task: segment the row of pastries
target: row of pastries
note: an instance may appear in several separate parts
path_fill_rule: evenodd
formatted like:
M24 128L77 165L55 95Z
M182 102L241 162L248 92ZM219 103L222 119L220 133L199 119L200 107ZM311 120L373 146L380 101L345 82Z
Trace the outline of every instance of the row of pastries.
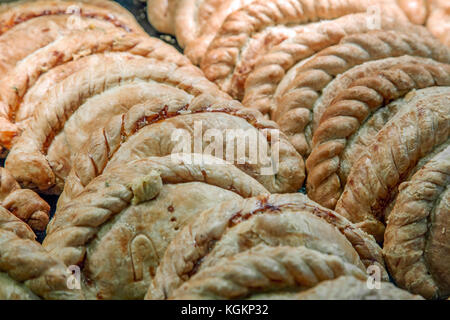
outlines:
M450 131L450 48L422 25L432 23L411 18L411 8L445 11L445 4L434 0L418 8L417 1L355 0L257 0L253 1L177 0L148 0L148 20L158 31L175 35L184 55L162 40L148 36L129 12L113 1L35 0L0 5L0 153L6 168L0 168L0 299L444 299L450 294L449 252L450 202L450 148L447 143ZM237 145L240 137L227 132L244 132L255 137L259 145L244 144L243 157L230 157L210 147ZM55 214L50 218L50 206L38 194L59 196ZM218 145L208 135L198 136L197 126L222 138ZM46 231L42 245L34 239L37 231ZM174 140L174 133L181 131L186 139ZM269 154L252 157L260 148ZM73 270L80 270L79 278L74 277ZM370 286L374 279L380 286Z

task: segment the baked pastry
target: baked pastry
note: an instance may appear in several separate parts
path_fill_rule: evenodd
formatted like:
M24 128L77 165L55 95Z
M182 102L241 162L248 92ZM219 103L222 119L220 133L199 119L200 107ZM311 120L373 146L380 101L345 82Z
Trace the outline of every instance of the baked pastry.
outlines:
M450 64L437 63L432 60L406 56L376 61L362 66L355 70L349 71L358 77L353 81L344 75L340 79L348 85L340 86L336 93L331 92L334 98L328 105L326 101L327 97L321 99L322 106L316 106L315 117L320 118L320 123L314 133L312 141L312 151L306 162L308 173L307 188L309 196L315 201L329 208L334 208L347 181L340 168L340 158L349 140L353 139L364 122L377 110L393 100L403 97L411 90L436 86L450 86ZM357 71L376 67L376 71L362 74Z
M72 1L70 0L38 0L36 1L21 1L10 3L6 9L0 11L0 34L3 34L15 26L31 19L43 16L64 15L74 15L107 21L127 31L134 32L145 33L132 14L118 4L112 1L100 0L91 1L85 0Z
M32 300L41 298L46 299L58 300L65 299L83 299L83 296L79 290L73 289L68 289L68 281L71 274L63 263L49 255L47 251L35 240L35 235L31 229L25 224L8 211L0 206L0 298L2 300Z
M174 20L174 16L176 7L178 0L147 0L147 16L149 21L153 27L157 30L162 33L175 34Z
M186 158L180 155L178 159L171 157L141 159L120 166L96 178L86 187L85 191L57 211L48 228L48 233L43 245L54 257L62 259L68 265L76 264L80 266L82 274L82 286L85 296L90 299L142 299L168 244L184 225L201 212L222 201L238 202L241 198L255 196L269 193L260 184L234 166L217 159L210 159L217 164L211 165L199 163L189 164Z
M383 0L347 0L343 1L325 0L316 1L302 0L277 0L273 1L256 1L239 10L234 12L227 17L215 38L211 43L200 66L209 80L216 82L223 91L230 93L234 98L242 99L245 79L252 68L252 63L256 62L254 58L250 59L246 55L253 56L255 50L267 50L269 46L274 46L287 37L281 37L273 43L267 36L267 45L258 41L258 37L266 32L270 32L270 27L283 26L294 26L326 19L334 19L348 14L366 11L368 6L381 3ZM400 18L402 13L395 4ZM257 42L256 47L252 45L253 40Z
M450 28L450 3L445 0L430 0L430 13L426 25L432 34L438 38L441 42L450 47L450 38L449 34Z
M410 21L416 24L424 25L427 20L428 15L428 11L427 0L397 0L397 2L400 7L405 13Z
M345 36L368 32L372 30L394 30L403 32L424 34L423 38L428 38L429 34L425 28L412 25L402 14L396 16L395 14L399 9L392 9L383 5L380 9L379 24L375 26L369 23L373 17L373 13L358 13L346 15L334 20L305 25L305 32L284 41L259 58L253 70L248 76L245 83L245 94L243 100L245 106L256 108L265 114L269 113L276 104L274 97L285 90L290 81L296 77L297 69L301 68L308 58L330 46L337 45Z
M23 190L9 172L5 169L0 167L0 206L9 211L17 217L28 224L33 230L44 231L49 221L49 216L50 206L34 192L30 190Z
M2 77L21 60L33 52L47 45L55 40L62 35L66 35L78 30L83 30L91 28L100 28L105 30L114 29L123 30L116 27L112 24L106 21L83 17L80 17L79 23L74 25L69 28L71 16L63 15L59 16L44 16L35 18L24 22L17 25L0 35L0 71Z
M293 298L300 300L423 300L423 298L417 295L413 295L405 291L398 288L390 282L380 282L380 288L369 289L367 285L367 281L362 280L353 276L343 276L333 280L322 281L314 287L299 293Z
M204 92L220 98L229 99L228 95L225 94L205 78L200 70L190 65L180 66L170 63L134 56L127 53L117 53L109 59L100 59L94 67L73 74L49 90L46 97L36 108L36 112L23 133L17 140L10 152L6 161L5 166L22 185L48 193L59 194L62 190L65 177L64 173L71 169L65 167L67 163L59 161L61 150L52 145L64 130L64 125L72 116L76 116L80 107L90 99L108 90L113 90L123 84L139 80L163 83L182 89L193 95L198 95ZM105 100L103 105L111 107L103 117L105 121L124 110L114 108L115 104L108 105ZM89 110L85 117L96 115ZM101 125L97 121L96 126ZM48 153L54 151L53 155Z
M361 261L365 266L374 265L378 266L383 277L387 279L380 247L375 242L373 238L354 226L348 221L339 215L323 208L310 200L303 194L298 194L273 195L220 204L218 207L204 212L181 231L168 247L147 294L147 298L156 299L164 299L171 296L175 289L190 278L195 273L214 265L219 265L218 259L233 256L252 247L262 243L272 246L284 245L289 246L304 246L331 255L336 255L345 261L361 268Z
M304 178L304 164L302 159L282 135L276 140L264 134L265 130L278 130L273 122L266 120L255 110L243 109L238 102L219 100L207 95L201 95L192 100L181 97L172 101L161 99L154 99L135 106L125 113L115 116L108 124L92 133L88 144L81 149L73 161L73 169L66 181L64 192L59 201L66 201L82 191L89 182L97 176L122 163L147 157L164 156L181 151L210 154L227 160L260 183L271 192L295 192L301 188ZM174 139L174 132L181 129L184 134L181 139ZM241 132L242 136L232 136L227 133L232 131ZM256 154L254 149L267 150L267 154ZM216 140L212 141L207 132L213 132ZM245 137L255 140L247 144L244 141ZM272 172L273 164L277 166L277 172ZM239 151L229 149L229 146L235 146Z
M227 16L233 12L245 6L255 0L181 0L177 2L175 20L175 32L178 42L184 49L184 53L194 64L199 65L209 45L214 38Z
M393 209L388 216L386 230L384 237L384 253L387 264L394 279L399 286L428 298L442 298L450 295L450 278L448 270L450 253L448 245L450 241L450 221L449 217L450 211L450 147L448 147L434 157L408 181L403 183L399 187L399 192Z
M133 55L151 58L174 63L181 66L189 64L189 60L180 54L171 46L158 39L145 36L129 34L116 30L110 32L100 29L74 32L53 42L44 48L35 52L24 59L4 77L0 89L0 118L1 116L0 143L7 148L11 147L13 138L18 136L22 128L26 127L25 121L33 115L38 103L56 83L60 82L75 72L81 70L87 59L81 59L87 56L109 52L127 52ZM43 82L39 82L40 78L47 75L48 71L60 65L67 65L56 70L58 76L53 84L47 76ZM73 64L67 64L72 61L79 61ZM26 96L31 90L31 97ZM15 126L12 122L16 122Z
M422 167L425 161L441 150L443 150L449 142L450 126L449 118L450 110L450 96L447 92L420 100L416 103L417 107L403 113L401 112L391 119L375 138L373 143L367 147L366 151L353 166L348 177L344 190L336 206L336 211L355 223L368 233L373 234L378 241L383 241L384 225L382 221L387 215L385 211L389 209L389 205L397 194L399 184Z
M399 57L404 55L424 57L450 64L450 50L431 37L423 37L415 33L394 31L371 31L371 32L352 35L343 38L338 45L330 47L319 52L309 60L297 66L293 72L282 80L273 98L273 105L271 109L271 119L277 122L285 133L289 136L291 142L300 154L307 156L311 153L311 143L313 131L313 116L312 112L319 103L321 94L334 79L352 68L369 61L378 60L393 57Z
M247 299L258 293L263 293L267 296L272 292L278 295L284 291L298 291L315 286L323 281L346 275L356 276L360 279L365 279L365 274L360 269L336 256L322 253L302 246L298 247L282 246L273 247L261 245L238 254L220 260L214 265L199 271L188 281L175 290L169 298L179 300L220 299Z

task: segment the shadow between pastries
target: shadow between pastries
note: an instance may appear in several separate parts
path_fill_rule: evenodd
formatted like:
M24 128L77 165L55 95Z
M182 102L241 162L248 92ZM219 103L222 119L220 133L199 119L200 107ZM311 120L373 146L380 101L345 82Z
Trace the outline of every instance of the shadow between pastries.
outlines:
M261 114L255 110L243 108L237 101L224 101L205 94L191 100L174 100L171 104L161 99L154 99L133 107L128 112L116 116L104 127L93 132L89 141L80 151L73 162L74 166L68 177L58 205L82 191L93 178L125 162L151 156L165 156L175 152L190 152L210 154L227 160L262 184L269 192L294 192L300 189L304 180L304 162L282 134L277 139L274 134L279 132L274 123L263 118ZM181 135L175 136L177 129ZM260 153L254 153L255 147ZM235 131L236 135L229 135ZM249 141L244 140L248 137Z
M450 63L450 50L431 37L425 37L410 32L388 31L370 31L370 32L351 35L344 38L337 45L329 47L312 56L310 60L298 65L290 74L284 77L276 90L271 108L271 119L277 122L282 130L289 136L291 142L302 155L307 156L311 153L314 118L314 111L321 101L320 97L327 91L328 84L332 89L336 97L336 91L345 89L345 87L330 85L333 81L342 74L342 78L347 79L351 74L346 72L367 62L394 57L399 57L404 55L430 58L439 62Z
M398 186L421 168L433 156L448 146L450 130L449 116L450 112L450 96L447 92L418 101L415 108L401 112L389 121L383 129L379 131L373 142L353 166L348 177L344 190L336 206L336 211L346 217L367 232L374 235L378 241L382 242L385 227L383 223L388 217L394 200L398 193Z
M35 241L35 235L28 225L21 221L6 209L0 206L0 298L2 300L29 300L48 299L53 300L76 299L83 299L83 296L79 290L70 290L66 287L71 274L63 263L49 255L49 254L39 243Z
M320 120L312 139L312 151L306 162L308 173L307 187L308 195L314 200L329 208L334 208L347 181L346 176L341 168L341 158L349 140L356 137L361 127L375 111L386 107L390 102L403 97L412 90L438 86L450 86L450 64L438 63L432 60L416 57L403 56L403 57L385 59L367 63L352 69L343 75L330 84L329 94L322 95L321 101L315 111L315 122L317 116ZM352 75L356 75L355 79L351 79ZM331 91L338 86L336 91Z
M269 193L264 187L234 166L219 159L205 156L205 160L212 161L213 165L202 163L189 163L184 154L177 157L152 157L130 162L106 173L92 180L85 190L74 199L58 209L48 228L48 233L43 245L53 256L61 259L68 265L76 264L80 266L82 273L82 286L85 296L90 299L142 299L146 292L167 246L180 229L197 215L222 201L238 202L240 199Z
M386 262L394 279L399 286L427 298L444 298L450 295L450 278L448 267L450 263L450 250L448 245L450 241L450 193L449 189L450 179L450 146L445 149L429 161L407 181L400 184L399 191L394 207L388 216L383 249Z
M366 268L371 265L379 266L382 279L387 279L381 249L372 237L356 227L343 217L318 205L301 193L293 194L262 196L236 202L228 202L204 212L183 229L171 243L167 249L147 294L147 299L165 299L171 297L175 290L197 273L199 274L208 267L219 266L222 258L232 257L261 244L274 247L284 246L299 247L305 246L310 250L318 251L326 255L335 256L344 262L352 265L364 273ZM310 274L305 280L314 282L315 274Z
M89 61L96 58L91 56L115 52L125 52L138 57L144 57L174 63L180 66L190 64L189 60L180 54L172 47L158 39L140 35L128 34L118 29L112 30L95 29L74 32L53 42L23 59L5 76L0 88L0 143L7 148L11 147L13 141L27 125L26 121L31 118L40 101L46 96L51 88L71 75L83 69L93 68L99 61Z
M91 99L107 91L118 89L121 86L134 81L142 81L154 83L164 83L184 91L195 96L205 92L219 98L230 99L227 95L222 92L204 77L201 71L191 65L179 66L173 63L165 62L133 56L127 53L116 53L107 58L100 58L93 68L84 69L71 75L50 89L46 97L37 106L33 118L29 121L26 129L17 140L10 152L6 161L5 165L22 185L48 193L60 193L64 184L65 174L70 168L65 167L66 163L62 163L48 158L48 153L52 148L53 143L58 140L58 135L64 131L65 125L72 116L77 116L78 110L88 112L87 119L92 111L80 108ZM103 107L111 106L109 116L113 117L115 112L122 113L123 109L113 108L114 104L110 105L105 101ZM55 159L61 150L55 150ZM103 119L107 120L108 112Z

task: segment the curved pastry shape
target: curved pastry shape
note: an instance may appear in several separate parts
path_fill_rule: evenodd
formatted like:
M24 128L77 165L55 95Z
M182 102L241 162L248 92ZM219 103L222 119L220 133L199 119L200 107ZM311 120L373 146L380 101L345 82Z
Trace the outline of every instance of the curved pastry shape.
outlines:
M0 36L0 73L2 77L21 60L30 54L52 42L62 35L66 35L79 30L85 30L91 28L100 28L105 30L117 28L108 21L98 20L91 18L81 17L77 24L70 25L71 16L62 15L64 16L45 16L32 19L19 24L15 26Z
M178 0L147 0L147 17L150 23L154 28L160 32L175 35L174 16Z
M0 35L6 32L15 26L31 19L44 16L63 15L71 15L77 17L84 17L93 18L106 21L129 32L134 32L145 33L132 14L118 4L111 1L72 1L66 0L62 1L54 0L40 0L36 1L27 1L12 3L7 10L0 11Z
M286 89L285 83L295 78L297 70L314 54L330 46L336 45L345 37L350 35L368 32L375 29L384 30L396 30L404 32L425 33L429 35L424 28L411 25L406 18L402 19L402 13L399 17L395 14L399 9L382 6L380 10L379 23L375 28L370 22L374 17L373 13L361 13L351 14L329 21L325 21L305 26L305 33L301 33L294 37L286 40L274 47L266 54L259 58L252 72L248 75L245 85L245 95L242 102L246 106L255 108L266 114L277 104L273 99Z
M450 212L450 147L448 147L432 159L408 181L403 183L399 187L399 194L396 200L395 205L388 217L383 250L387 264L393 277L398 285L414 293L419 294L427 298L442 298L450 294L450 279L448 271L450 253L448 249L450 224L449 216Z
M111 59L101 59L94 68L83 70L70 76L49 90L46 98L40 102L33 117L29 123L27 128L17 140L10 152L5 164L19 183L45 192L60 194L64 182L55 174L63 163L56 163L50 164L45 156L58 134L63 131L65 124L87 100L101 93L115 88L125 83L138 80L166 83L185 91L195 96L205 92L219 98L230 99L227 95L222 92L213 84L205 78L200 70L190 65L180 67L176 64L136 57L123 53ZM122 112L120 109L115 112Z
M435 150L439 150L447 145L450 132L450 98L449 93L430 97L418 102L417 107L407 112L396 115L375 137L375 142L368 146L367 150L352 167L344 191L336 206L336 211L355 223L368 233L373 234L378 241L383 241L384 227L382 222L384 218L384 211L392 199L397 193L398 185L418 168L414 168L420 160Z
M276 236L280 245L305 245L328 254L336 254L345 247L344 243L351 244L365 266L374 265L378 266L382 273L383 277L387 279L380 247L376 243L373 238L353 225L341 216L326 209L309 200L304 194L273 195L254 198L232 203L224 203L215 208L204 212L195 220L181 231L168 247L147 294L147 298L164 299L171 296L173 291L200 269L205 262L206 266L213 264L220 257L228 256L247 249L254 243L262 242L277 246ZM347 240L332 231L314 233L319 230L325 230L330 227L335 227ZM358 265L356 261L348 258L352 255L342 254L345 250L338 255L346 261ZM250 225L247 235L242 231ZM308 222L312 228L307 230ZM330 247L330 241L335 244ZM238 242L242 235L242 242ZM288 217L285 222L284 215ZM255 237L250 237L253 232Z
M430 14L428 18L426 26L434 36L435 36L443 43L450 48L450 38L449 34L450 28L450 5L447 1L443 0L432 0L431 3Z
M190 64L189 60L180 54L171 46L158 39L149 37L124 33L118 30L108 32L101 29L96 30L80 31L59 39L24 59L5 77L0 86L0 118L2 116L0 134L0 144L7 148L11 147L13 138L19 136L21 123L33 115L38 100L30 99L31 103L27 104L26 94L38 82L39 78L53 68L90 55L108 52L127 52L133 55L174 63L180 66ZM70 64L63 70L58 70L58 75L70 76L71 72L80 71L79 67ZM38 91L41 95L45 95L49 88L57 83L46 83L46 87L34 88L34 92ZM23 104L26 111L19 112ZM14 131L14 118L17 123ZM16 117L16 113L20 113L20 117ZM58 81L65 79L60 76ZM81 66L84 61L78 62Z
M413 295L406 291L400 289L391 283L387 282L380 282L380 288L369 289L366 281L364 281L353 276L343 276L333 280L323 281L312 288L295 295L294 299L303 300L423 300L423 298L417 295Z
M416 24L424 25L427 20L428 14L428 10L426 0L397 0L399 7L403 10L410 21Z
M50 206L34 192L30 190L22 190L19 185L10 173L5 169L0 167L0 206L9 211L17 217L28 224L33 230L44 231L49 221Z
M82 299L83 297L79 290L69 290L67 284L71 274L63 263L52 257L49 254L39 243L34 240L35 236L31 229L8 211L0 207L0 254L1 258L0 265L0 298L8 300L13 299L37 299L41 298L54 300L69 299Z
M315 201L329 208L334 208L345 186L346 180L338 175L342 153L348 142L366 120L378 109L383 107L389 102L402 97L412 90L436 86L450 86L450 65L437 63L429 59L406 57L392 58L390 61L406 62L382 68L371 74L367 74L351 82L348 87L337 93L336 97L324 111L320 119L320 124L314 133L312 151L306 162L308 172L307 187L308 195Z
M200 271L179 288L175 290L170 298L178 300L221 299L246 299L256 293L287 290L299 290L312 287L323 281L333 279L345 275L351 275L365 280L365 273L336 256L324 254L306 247L291 247L287 246L271 247L262 245L228 258L221 259L215 265Z
M343 38L339 44L323 50L295 69L295 77L282 81L274 97L274 103L270 117L277 122L290 139L299 153L305 156L309 155L311 151L312 129L312 113L323 90L339 75L354 67L369 61L378 60L393 57L399 57L405 55L429 58L446 63L450 63L450 50L431 37L423 37L417 34L394 31L374 31L370 32L352 35Z
M175 19L175 32L179 45L185 48L184 53L194 64L199 65L209 46L225 20L229 14L253 2L255 0L181 0L178 1Z
M202 95L192 100L180 99L169 105L165 99L155 99L133 107L126 113L115 116L106 126L93 132L87 145L80 150L73 162L73 169L66 181L64 192L59 201L64 202L81 192L92 179L113 167L129 161L154 156L165 156L179 151L211 154L229 161L259 182L271 192L295 192L301 188L304 178L304 167L303 160L286 140L284 136L275 141L264 132L268 130L277 130L274 123L263 118L261 114L252 110L243 108L235 101L223 101L207 96ZM176 130L183 130L184 135L181 140L173 139ZM267 150L267 154L253 154L254 148ZM239 151L233 149L231 154L222 147L234 145ZM246 137L254 137L254 141L247 143L239 140ZM233 130L242 132L239 137L228 135ZM267 172L273 165L277 165L277 172ZM213 134L216 143L212 142L208 132ZM242 150L244 158L237 154ZM217 150L217 140L220 142Z
M324 19L334 19L351 13L364 12L372 5L380 3L384 0L346 0L342 1L324 0L315 1L307 0L277 0L273 1L257 1L229 15L222 26L215 38L211 43L200 66L209 80L216 82L222 90L229 93L236 99L242 98L244 82L249 70L244 67L246 63L242 57L250 41L271 27L281 25L292 26L314 22ZM239 80L239 85L235 84L232 80Z
M60 258L68 265L77 264L81 267L84 291L87 298L110 299L142 299L168 244L183 226L199 213L222 201L238 202L242 197L248 197L269 193L259 183L233 166L217 159L211 159L216 165L200 164L190 164L181 155L178 160L170 157L160 158L149 158L131 162L116 168L94 179L83 193L59 209L48 228L48 233L43 245L54 256Z

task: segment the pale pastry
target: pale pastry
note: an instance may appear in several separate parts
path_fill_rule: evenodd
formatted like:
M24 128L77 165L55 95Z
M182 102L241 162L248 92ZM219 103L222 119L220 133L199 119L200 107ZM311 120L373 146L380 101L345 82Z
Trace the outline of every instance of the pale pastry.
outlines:
M82 286L85 296L89 299L142 299L155 272L168 244L184 225L200 213L223 201L236 202L243 198L266 194L269 192L256 181L235 167L217 158L213 159L214 165L203 163L190 163L187 154L178 157L148 158L131 162L120 166L96 178L87 186L85 191L57 211L48 228L48 233L43 245L54 257L62 259L67 265L78 264L82 272Z
M95 1L45 0L39 0L37 1L21 1L11 3L6 10L0 11L0 34L3 34L15 26L31 19L43 16L62 15L76 15L82 17L87 17L107 21L127 31L134 32L144 33L143 29L135 19L132 14L118 4L112 1Z
M181 66L171 63L133 56L127 53L118 53L110 59L100 59L95 66L71 75L50 89L45 99L37 106L34 116L28 124L26 129L13 146L6 161L5 165L22 185L45 192L59 194L62 190L65 178L64 174L67 170L59 174L58 170L62 170L65 164L57 161L59 150L55 152L56 158L50 161L46 156L59 133L64 130L64 126L68 119L77 113L78 109L91 98L108 90L112 90L126 83L139 80L150 82L166 83L196 96L204 92L220 98L229 99L227 95L222 92L213 84L205 78L200 70L190 65ZM120 109L113 109L109 115L114 117L115 113L123 113Z
M394 208L390 213L387 222L383 250L388 267L397 285L410 291L428 298L442 298L450 295L450 276L448 271L450 252L448 245L450 241L450 193L449 189L450 181L450 147L448 147L434 157L408 181L403 183L399 187L399 194L396 198Z
M236 101L220 100L205 94L193 99L186 95L181 95L178 99L168 100L155 98L135 106L127 112L115 116L108 124L93 131L88 142L73 159L73 169L68 177L58 205L79 194L92 179L114 167L126 162L152 156L165 156L175 152L191 152L211 154L227 160L262 184L269 192L295 192L301 188L304 178L304 164L302 159L281 133L277 141L264 135L265 130L273 130L279 133L275 124L265 119L255 110L245 109ZM214 133L220 143L219 150L216 149L217 143L211 143L208 131ZM176 130L185 130L181 140L172 138ZM240 151L231 150L231 155L223 146L235 145ZM65 140L73 140L70 136L77 135L77 124ZM268 150L265 154L254 154L255 148ZM241 137L228 135L232 130L241 132ZM249 144L244 144L245 135L255 140ZM196 132L200 126L202 135L198 137ZM277 165L277 171L272 172L272 165ZM239 153L242 149L245 157L241 159Z
M282 130L289 136L291 142L300 154L308 156L311 151L313 128L313 111L327 85L340 75L352 68L369 61L378 60L393 57L399 57L404 55L425 57L446 63L450 63L450 50L431 37L425 38L415 33L394 31L373 31L371 32L351 35L342 39L338 45L324 49L296 68L293 78L285 77L280 84L274 96L274 104L271 109L271 119L277 122Z
M315 201L329 208L334 208L347 181L339 176L340 157L349 140L356 134L363 123L377 110L393 100L403 97L412 90L436 86L450 86L450 64L444 64L428 59L405 56L397 58L391 58L368 64L369 67L379 66L376 71L360 75L354 80L347 81L348 85L335 92L335 97L329 105L325 103L318 127L314 132L312 143L312 151L306 162L308 173L307 188L309 196ZM347 80L345 74L340 78ZM388 67L382 67L383 62ZM360 69L364 68L363 64Z
M216 208L204 212L189 225L184 228L170 244L163 258L147 294L147 298L156 299L164 299L171 296L172 292L199 270L212 265L221 257L232 256L259 243L265 243L274 246L280 245L305 246L324 253L336 255L357 266L362 262L366 267L373 265L378 266L382 278L387 279L381 254L381 249L376 243L373 238L353 225L341 216L314 203L303 194L296 194L274 195L254 198L236 202L223 203ZM355 259L356 252L360 259Z
M180 0L177 5L177 9L175 19L175 32L178 42L184 49L184 53L194 64L199 65L205 53L227 16L233 12L253 2L255 0Z
M383 241L385 212L391 201L395 199L399 184L423 166L421 160L431 156L448 145L449 141L450 127L449 115L450 111L450 96L447 92L429 97L417 102L417 107L404 113L400 113L390 120L382 130L376 136L373 143L367 147L366 151L353 166L348 177L344 190L336 206L336 211L343 215L369 233L374 235L378 241Z
M49 254L39 243L35 241L35 235L29 227L0 205L0 300L33 300L40 299L53 300L74 299L78 300L83 298L81 292L75 288L69 289L68 285L71 273L63 263L49 255Z
M258 109L265 114L269 114L276 105L275 97L286 90L287 84L296 77L297 69L301 68L313 55L330 46L336 45L346 36L378 30L393 30L417 34L423 38L429 38L430 34L425 28L413 25L407 21L406 17L402 18L402 14L396 15L397 10L382 5L380 9L380 20L375 24L371 22L376 13L369 12L349 14L333 20L305 25L305 32L286 40L274 47L267 53L258 59L252 71L248 76L245 82L245 94L243 100L244 105Z
M110 32L100 29L85 31L79 31L58 39L45 47L28 56L17 64L4 78L0 87L0 114L2 127L0 131L0 142L5 148L10 148L14 139L19 135L22 128L27 126L22 123L32 116L40 100L33 97L27 100L27 94L29 90L37 91L43 96L47 94L51 87L76 71L80 70L84 60L77 65L70 64L62 70L58 70L60 76L55 83L47 82L36 88L34 86L49 70L72 61L77 61L86 56L108 52L127 52L133 55L151 58L163 61L172 62L178 65L186 65L190 62L172 47L158 39L145 36L128 34L117 30ZM24 111L19 110L23 107Z
M210 45L200 66L208 79L217 83L222 90L229 93L235 98L242 99L244 80L248 72L246 62L243 56L246 52L250 42L269 28L280 25L292 26L299 25L326 19L335 19L348 14L366 11L369 6L382 3L384 0L346 0L342 1L326 0L313 1L305 0L277 0L273 1L256 1L239 10L235 11L227 17L217 35ZM399 20L403 12L395 6L399 11ZM233 79L239 80L239 84L234 84Z
M450 3L446 0L428 0L431 2L430 9L430 13L426 25L432 34L436 37L443 43L450 48L450 34L449 36L450 28Z
M7 210L26 223L34 230L40 231L44 231L49 221L49 216L50 206L33 191L21 189L19 185L10 173L5 169L0 167L0 206Z
M416 24L423 25L427 21L428 15L428 8L427 4L428 0L397 0L397 2L400 7L405 13L411 22Z
M312 287L324 281L347 275L355 276L359 279L365 279L365 274L360 270L336 256L321 253L302 246L298 247L282 246L272 247L261 245L247 251L219 260L215 265L201 270L181 286L168 298L178 300L229 299L240 299L251 298L253 294L273 292L278 293L285 291L303 290Z
M175 34L174 17L176 7L178 0L147 0L147 16L149 21L154 28L160 32L170 34Z
M377 288L375 283L368 282L367 280L362 280L352 276L343 276L333 280L322 281L314 287L299 293L292 298L299 300L424 300L421 296L411 294L404 290L397 288L394 284L387 282L379 282L379 288ZM374 286L369 288L368 283Z

